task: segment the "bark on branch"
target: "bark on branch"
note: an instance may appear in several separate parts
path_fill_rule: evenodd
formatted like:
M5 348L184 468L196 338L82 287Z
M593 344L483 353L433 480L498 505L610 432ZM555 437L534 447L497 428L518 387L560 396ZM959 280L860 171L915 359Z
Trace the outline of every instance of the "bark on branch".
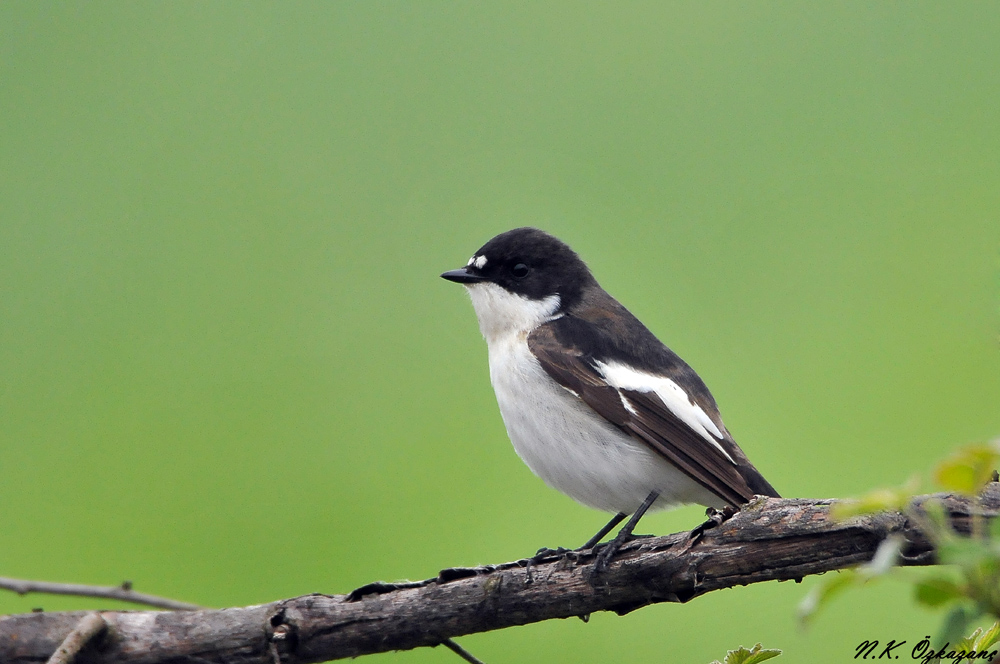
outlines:
M830 500L760 499L694 542L687 532L635 541L625 546L606 572L595 578L590 573L594 557L590 551L563 558L551 556L529 567L524 560L476 568L450 568L430 580L401 584L372 583L345 595L309 595L251 607L193 611L106 611L101 614L109 627L80 653L76 662L105 663L225 662L230 664L285 664L319 662L380 652L437 645L453 637L556 618L583 617L598 611L625 613L657 602L685 602L714 590L764 581L798 580L805 576L850 567L870 560L882 539L895 532L905 539L902 564L934 564L932 547L913 522L900 512L836 522L829 517ZM0 617L0 663L33 664L46 661L87 612L25 614ZM973 512L995 517L1000 509L1000 485L989 484L979 503L951 495L922 496L914 501L915 509L932 497L942 501L957 530L968 533Z

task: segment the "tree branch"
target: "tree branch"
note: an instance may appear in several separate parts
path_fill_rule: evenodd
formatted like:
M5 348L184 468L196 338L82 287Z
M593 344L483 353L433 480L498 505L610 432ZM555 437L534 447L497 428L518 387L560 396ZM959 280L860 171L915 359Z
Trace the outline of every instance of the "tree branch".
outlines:
M131 583L127 581L118 586L111 586L105 587L79 584L57 583L0 577L0 589L10 590L21 595L36 593L91 597L105 599L111 599L171 610L196 610L204 607L172 599L136 592L131 589Z
M0 589L12 590L20 595L35 593L104 598L173 610L198 610L206 607L158 596L134 592L129 581L125 581L119 586L108 587L78 584L57 583L0 577ZM88 613L47 662L47 664L70 664L79 650L92 638L103 632L108 625L98 613ZM441 643L471 664L484 664L450 638L446 639ZM279 664L280 660L276 643L282 638L273 638L271 645L272 657L276 657Z
M252 664L300 664L441 644L448 638L556 618L584 617L599 610L623 614L657 602L685 602L714 590L772 580L799 580L804 576L850 567L870 560L883 538L897 532L905 541L901 564L934 564L932 545L903 513L889 513L837 522L829 517L830 500L759 499L696 541L686 533L637 540L626 545L604 573L594 578L590 573L595 555L590 550L571 557L550 556L529 567L527 559L477 568L451 568L428 580L401 584L372 583L345 595L310 595L244 608L175 612L102 612L109 632L85 654L87 664L118 662L140 664L189 661ZM47 658L85 614L80 612L26 614L0 617L0 661L9 664L34 664ZM942 502L957 531L969 533L972 513L995 517L1000 509L1000 487L994 482L978 501L943 494L917 497L914 510L933 497Z
M98 612L92 612L85 615L74 629L66 637L52 656L48 659L47 664L72 664L79 653L90 641L104 632L107 628L107 624Z

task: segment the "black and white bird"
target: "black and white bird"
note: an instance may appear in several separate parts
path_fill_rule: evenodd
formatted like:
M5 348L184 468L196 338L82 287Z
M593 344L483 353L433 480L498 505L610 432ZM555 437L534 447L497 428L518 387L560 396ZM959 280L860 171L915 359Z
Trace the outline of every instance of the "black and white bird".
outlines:
M714 398L694 370L662 343L641 322L599 285L584 262L563 241L535 228L519 228L498 235L481 247L463 268L446 272L441 277L466 286L488 347L490 375L505 426L518 456L547 484L587 506L616 514L614 519L581 548L591 548L630 513L632 518L597 559L597 570L604 569L645 511L692 503L716 508L737 507L758 495L779 496L751 463L724 425Z

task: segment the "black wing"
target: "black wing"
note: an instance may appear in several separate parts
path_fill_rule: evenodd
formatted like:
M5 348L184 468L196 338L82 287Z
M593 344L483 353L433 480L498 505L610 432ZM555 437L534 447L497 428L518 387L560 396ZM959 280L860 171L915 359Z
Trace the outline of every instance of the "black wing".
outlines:
M676 371L693 375L687 378L688 385L678 382L688 393L692 402L702 408L717 425L724 437L716 439L718 446L709 441L676 416L655 393L615 388L607 383L597 366L597 359L581 347L591 345L580 334L592 334L599 329L578 319L564 317L537 327L527 338L529 348L550 377L564 387L572 391L599 414L629 434L645 443L690 477L726 502L735 506L747 502L756 494L775 496L779 495L753 466L723 426L713 399L693 371L670 351L653 339L669 356L664 361L676 358Z

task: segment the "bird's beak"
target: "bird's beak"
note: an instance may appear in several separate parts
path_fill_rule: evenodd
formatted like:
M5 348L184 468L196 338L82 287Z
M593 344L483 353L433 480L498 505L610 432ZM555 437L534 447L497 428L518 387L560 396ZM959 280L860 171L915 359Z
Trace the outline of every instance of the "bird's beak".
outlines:
M459 268L461 269L452 270L441 274L441 277L447 280L462 284L471 284L487 280L485 278L474 274L468 271L468 268Z

